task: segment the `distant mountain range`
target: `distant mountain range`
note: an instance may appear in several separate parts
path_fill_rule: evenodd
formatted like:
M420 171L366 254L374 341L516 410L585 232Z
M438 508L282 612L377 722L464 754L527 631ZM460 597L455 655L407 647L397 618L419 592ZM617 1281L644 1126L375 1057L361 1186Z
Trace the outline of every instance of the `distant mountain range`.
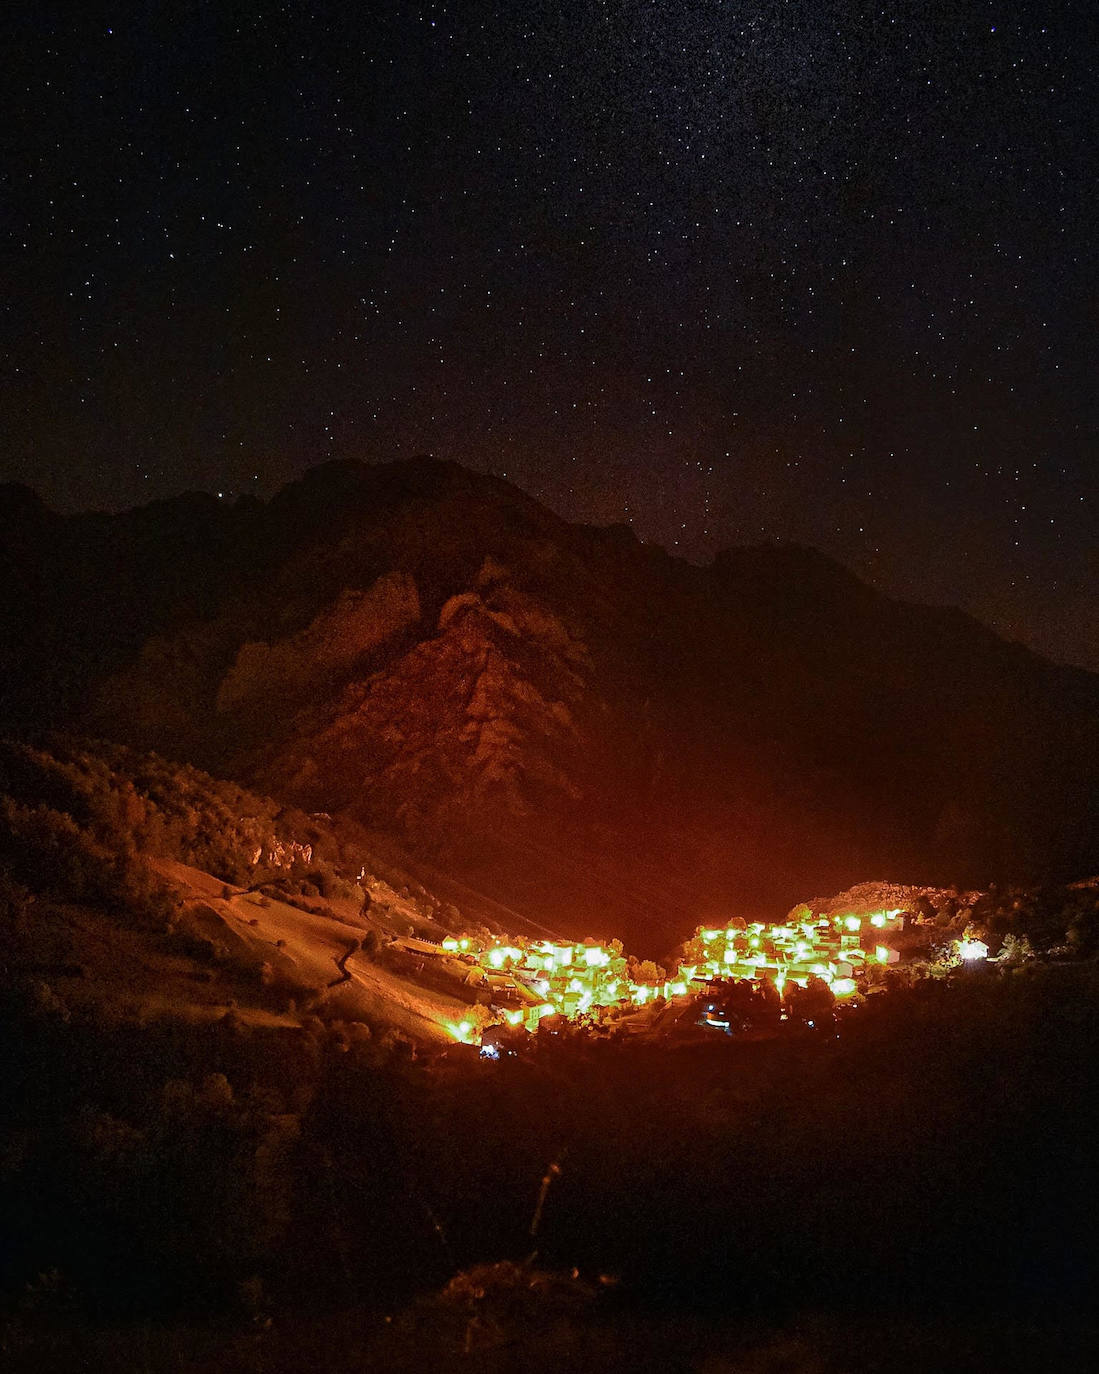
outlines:
M571 526L508 483L427 458L379 466L337 461L315 469L265 504L190 494L117 515L55 515L26 487L0 487L0 727L23 733L68 726L150 749L245 782L310 811L343 813L396 840L428 879L474 890L565 933L620 935L631 949L659 951L703 920L784 910L796 900L870 878L964 886L1078 877L1099 867L1099 676L1047 662L958 612L890 601L817 552L797 547L734 548L701 568L639 543L627 528Z

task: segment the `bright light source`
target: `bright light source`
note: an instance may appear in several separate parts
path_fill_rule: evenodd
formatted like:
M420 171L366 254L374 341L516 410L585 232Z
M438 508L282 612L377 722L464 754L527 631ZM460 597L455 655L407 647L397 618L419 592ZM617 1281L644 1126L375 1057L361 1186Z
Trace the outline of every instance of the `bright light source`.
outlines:
M861 921L859 917L852 915L845 917L844 924L848 931L855 932L859 930L861 926Z
M971 962L988 958L988 947L985 942L976 940L961 941L958 947L958 953L963 961Z
M887 922L887 916L883 913L876 913L870 917L871 924L877 928L881 928L885 926Z
M857 989L856 980L849 978L838 978L832 982L831 987L833 994L838 997L844 997L849 996L855 993Z
M888 962L890 952L888 948L883 946L876 946L875 956L878 962L883 964Z
M493 949L489 955L489 960L493 967L498 969L502 967L505 961L505 957L504 952L500 949Z

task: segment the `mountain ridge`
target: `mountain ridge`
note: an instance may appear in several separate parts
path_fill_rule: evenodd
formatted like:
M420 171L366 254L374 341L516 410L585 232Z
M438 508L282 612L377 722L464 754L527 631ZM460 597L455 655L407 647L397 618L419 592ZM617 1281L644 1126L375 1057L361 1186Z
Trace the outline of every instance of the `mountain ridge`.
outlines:
M0 627L7 728L72 724L197 764L316 810L341 811L394 836L433 866L558 929L599 927L652 946L728 907L786 906L807 890L839 890L875 871L903 880L969 884L1078 875L1094 865L1099 825L1099 676L1044 660L959 611L895 602L822 553L794 546L732 548L703 568L636 540L628 528L572 526L509 483L432 458L381 465L342 460L320 466L264 504L192 495L114 516L38 514L5 526L0 554L22 596Z

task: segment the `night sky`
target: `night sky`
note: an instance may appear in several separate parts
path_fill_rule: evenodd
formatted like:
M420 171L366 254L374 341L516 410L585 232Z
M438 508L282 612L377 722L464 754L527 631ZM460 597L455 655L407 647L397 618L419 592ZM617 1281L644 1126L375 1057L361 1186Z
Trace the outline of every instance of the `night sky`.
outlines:
M727 544L794 539L823 549L890 594L955 604L1054 657L1099 669L1094 211L1097 159L1092 101L1099 21L1095 0L1039 4L803 0L753 5L696 2L254 5L150 2L87 7L77 18L42 4L6 7L0 121L3 152L2 478L29 482L58 508L121 507L192 488L264 495L330 455L382 460L426 451L510 478L571 520L631 522L639 535L700 561Z

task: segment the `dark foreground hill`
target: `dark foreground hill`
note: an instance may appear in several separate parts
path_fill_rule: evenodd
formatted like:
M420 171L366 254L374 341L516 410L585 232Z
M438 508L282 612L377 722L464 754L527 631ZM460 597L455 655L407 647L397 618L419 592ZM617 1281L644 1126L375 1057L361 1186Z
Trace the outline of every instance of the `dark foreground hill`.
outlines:
M1001 961L889 973L877 992L834 1022L698 1039L543 1029L497 1060L441 1035L442 1019L485 1009L458 1003L475 992L391 958L381 941L393 934L477 930L481 914L457 909L401 871L354 822L305 815L234 784L121 747L55 738L47 750L0 739L0 1217L0 1347L4 1369L229 1372L513 1370L533 1363L563 1371L781 1370L810 1374L858 1370L1074 1370L1094 1365L1095 1236L1083 1198L1093 1195L1099 1037L1097 881L1038 893L930 894L867 885L813 909L914 905L938 938L970 928L1001 950Z
M6 488L0 554L5 591L0 630L3 723L9 728L76 725L234 777L310 811L342 812L401 841L430 879L468 885L566 932L614 934L654 953L713 913L785 908L808 892L836 890L868 876L967 885L1073 877L1094 868L1099 844L1099 677L1046 662L957 612L891 602L821 555L801 548L736 548L700 569L638 542L627 529L570 526L506 483L430 459L379 466L335 462L313 471L265 505L191 495L119 515L55 516L25 489Z

